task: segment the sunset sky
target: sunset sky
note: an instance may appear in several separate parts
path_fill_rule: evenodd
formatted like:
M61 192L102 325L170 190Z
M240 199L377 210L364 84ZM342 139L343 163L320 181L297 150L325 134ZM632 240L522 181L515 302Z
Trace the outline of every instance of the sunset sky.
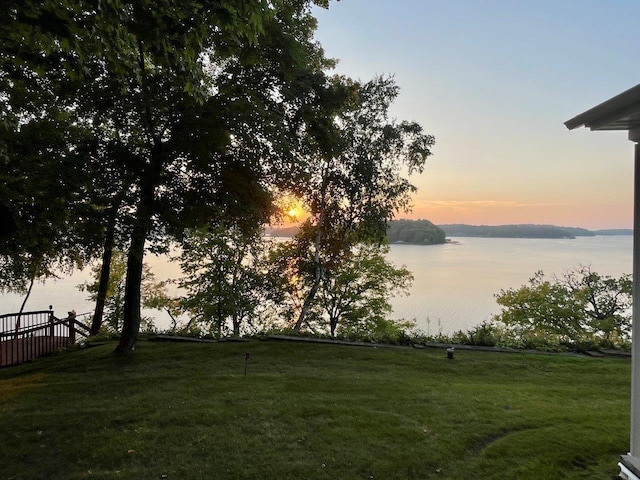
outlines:
M413 179L419 189L412 214L400 217L425 218L437 224L454 223L488 224L533 223L600 228L632 228L633 146L624 132L592 132L586 129L568 131L563 122L640 82L640 65L636 51L640 41L640 1L550 0L530 1L490 0L343 0L332 3L329 10L315 10L320 25L316 36L328 56L341 60L335 72L366 81L379 74L393 74L402 92L391 113L399 120L415 120L436 137L436 146L424 174Z

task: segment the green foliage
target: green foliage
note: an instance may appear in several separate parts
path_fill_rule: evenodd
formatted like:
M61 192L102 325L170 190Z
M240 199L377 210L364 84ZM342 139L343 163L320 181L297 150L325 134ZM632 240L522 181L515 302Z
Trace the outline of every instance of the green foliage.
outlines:
M487 321L483 321L482 323L465 332L461 331L455 332L451 337L451 343L481 346L495 346L503 344L504 333L500 327L493 322Z
M89 176L83 167L85 147L91 136L70 106L72 100L67 89L56 82L64 72L60 57L64 57L61 45L47 44L47 35L60 26L55 16L41 18L40 3L52 7L51 2L20 2L4 1L0 24L0 290L24 291L28 283L35 279L43 280L61 271L68 272L84 264L91 255L95 243L94 230L82 221L93 209L85 203ZM68 32L61 31L60 36L65 39ZM52 57L58 57L58 62L48 62Z
M512 335L529 344L548 343L557 345L566 344L573 346L591 344L607 347L622 346L629 340L628 336L630 329L631 279L627 274L617 279L593 273L589 267L580 267L577 271L567 271L562 278L545 279L543 272L539 271L530 280L528 284L515 289L503 290L495 297L504 310L494 318L506 326Z
M124 314L124 283L126 275L126 255L122 252L115 251L113 254L111 262L111 272L107 286L107 290L105 302L105 310L103 320L103 326L113 332L119 332ZM97 300L98 287L101 269L101 265L92 266L93 281L84 283L78 286L79 290L86 291L90 294L89 299L93 301Z
M584 307L586 318L587 328L594 336L599 337L612 344L627 339L631 329L631 314L633 281L631 275L626 274L617 279L607 276L603 276L593 271L587 266L582 266L576 271L570 271L557 281L568 289Z
M317 158L303 196L311 215L311 223L320 230L328 243L337 237L354 241L381 240L385 237L387 223L398 211L407 211L416 188L405 178L406 173L422 172L435 140L423 132L421 126L413 122L397 122L389 117L389 109L399 94L399 89L393 78L377 77L368 82L354 85L356 97L351 105L343 110L338 119L338 127L341 140L340 147L331 158Z
M181 239L183 231L222 221L244 223L264 222L272 212L272 192L278 187L293 185L308 169L300 161L309 150L330 149L333 113L345 96L323 72L332 65L313 38L316 23L310 11L313 3L326 8L328 0L276 2L239 0L166 2L130 1L77 2L46 0L7 0L0 24L0 156L3 163L0 175L0 218L8 219L0 229L0 267L5 285L23 287L26 279L50 275L55 267L73 265L96 255L103 243L104 211L117 209L119 245L126 245L128 258L122 351L133 348L140 325L140 291L145 248L165 249L167 238Z
M378 78L363 84L324 73L333 65L313 38L316 24L311 5L328 6L328 0L298 0L281 2L236 0L167 2L131 1L76 2L47 0L9 0L0 24L0 159L8 168L0 170L0 212L6 220L0 231L0 286L24 287L27 281L53 274L55 267L73 267L115 247L127 248L126 259L120 254L114 258L106 323L122 331L119 352L132 350L141 326L140 307L147 305L172 311L178 308L159 284L145 283L144 253L165 250L170 241L184 241L186 279L183 285L191 293L183 305L220 334L230 319L234 333L251 323L267 294L261 290L264 272L255 266L255 229L268 221L274 210L274 194L282 191L301 195L311 210L311 218L299 242L298 278L311 274L313 281L299 283L308 289L298 324L315 305L310 305L328 269L340 269L359 242L380 242L384 236L385 224L397 211L406 210L415 189L403 175L421 171L435 141L416 123L390 120L388 111L399 90L391 78ZM383 314L389 310L387 300L370 284L359 300L339 315L351 316L350 324L371 321L371 328L385 329ZM204 227L213 229L213 237L190 236ZM391 279L383 286L401 285L390 270ZM96 296L98 288L94 284L86 287ZM210 261L203 267L197 263L203 258Z
M401 326L386 319L392 310L389 300L393 295L406 294L413 280L411 273L404 267L398 268L386 260L385 255L390 250L388 246L357 244L352 250L338 265L326 271L318 295L318 301L328 320L331 335L339 334L348 336L371 335L393 335L407 325Z
M395 342L413 323L397 322L387 319L392 310L389 300L392 296L406 294L414 276L404 267L397 267L386 260L385 255L388 251L389 246L362 243L351 245L350 250L341 252L341 257L334 256L332 264L326 265L315 296L305 318L305 327L315 334L357 339L388 338ZM276 313L287 324L294 328L296 318L303 307L309 289L313 287L315 266L312 248L298 236L291 241L276 243L270 254L268 280L269 300Z
M502 290L496 297L497 303L506 308L495 318L510 327L527 332L558 337L560 339L567 339L575 338L582 333L582 328L584 321L584 313L581 303L563 286L555 282L545 280L543 272L539 270L529 281L529 285L524 285L517 289Z
M245 232L238 228L225 226L220 226L192 232L183 240L181 254L179 260L184 276L178 283L186 292L180 304L190 313L192 320L186 325L187 330L197 325L217 337L230 333L237 336L248 331L253 325L265 301L269 280L265 274L264 269L268 246L262 235L262 229L256 229Z
M397 320L381 317L380 318L370 319L365 322L361 321L354 324L345 323L345 325L340 325L335 336L338 339L368 343L375 343L391 345L411 345L415 343L413 333L416 326L416 321Z
M428 245L441 244L445 243L446 237L444 230L427 220L393 220L388 223L387 237L388 243L404 243L422 245Z
M353 101L343 108L337 117L336 124L339 141L331 151L319 156L313 152L309 160L308 176L299 193L310 215L297 235L297 242L305 247L297 250L310 252L312 269L299 270L299 276L308 276L307 293L294 328L301 329L311 311L321 283L328 270L340 265L358 243L382 243L386 235L386 224L397 212L408 210L415 188L405 175L422 171L434 143L434 137L423 133L421 126L412 122L397 122L389 117L389 109L400 91L392 78L378 77L361 85L343 80L345 88L351 87Z
M87 342L92 343L100 342L111 341L117 340L118 336L117 332L109 325L102 325L98 331L95 335L91 335L87 340Z

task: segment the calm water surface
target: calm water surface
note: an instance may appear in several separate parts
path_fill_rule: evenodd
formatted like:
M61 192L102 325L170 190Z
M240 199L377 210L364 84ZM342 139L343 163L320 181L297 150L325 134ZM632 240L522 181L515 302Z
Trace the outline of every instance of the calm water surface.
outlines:
M594 271L604 275L619 276L624 273L632 273L632 236L627 236L577 238L572 240L455 238L449 244L433 246L393 245L388 258L398 266L404 265L414 273L414 282L409 296L396 298L392 302L394 309L394 318L416 319L419 328L434 334L439 332L448 333L461 329L465 330L478 324L500 311L493 296L501 290L522 285L538 270L543 270L548 276L561 274L580 265L590 265ZM69 277L36 285L26 306L27 310L47 309L51 304L60 316L73 309L79 313L92 311L93 303L86 300L86 293L80 292L75 286L89 279L90 271L81 271ZM159 280L179 276L178 266L159 258L149 256L146 260ZM23 298L17 295L0 295L0 313L18 311ZM169 318L156 311L146 311L145 315L156 317L156 323L159 328L169 327Z
M395 318L415 319L420 328L431 333L449 333L460 329L465 330L487 320L500 311L494 296L499 290L519 286L527 282L537 270L543 270L547 276L560 275L567 270L583 265L590 265L593 270L603 275L618 276L632 271L632 236L599 236L570 239L524 239L452 238L452 243L435 246L393 245L388 258L397 265L406 265L414 274L414 282L409 296L394 299L393 304Z

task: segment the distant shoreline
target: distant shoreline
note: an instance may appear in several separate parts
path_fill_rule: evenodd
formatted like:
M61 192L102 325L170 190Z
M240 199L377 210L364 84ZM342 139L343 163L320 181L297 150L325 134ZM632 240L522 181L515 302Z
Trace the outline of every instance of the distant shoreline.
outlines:
M446 224L437 226L445 232L447 238L452 237L497 238L549 239L574 239L578 237L611 236L633 236L633 229L608 229L590 230L578 227L569 227L550 225L522 224L490 226L484 225L454 224ZM265 233L271 236L289 238L295 236L299 229L298 225L288 227L267 227ZM421 243L404 240L397 240L394 235L390 240L389 244L419 244ZM416 226L425 220L395 220L388 223L392 225L396 223L411 223L415 222Z
M569 227L550 225L518 224L512 225L487 226L483 225L479 226L464 224L447 224L438 226L445 231L447 237L463 237L496 238L562 239L574 239L578 237L609 236L633 235L633 229L612 229L592 230L576 227Z

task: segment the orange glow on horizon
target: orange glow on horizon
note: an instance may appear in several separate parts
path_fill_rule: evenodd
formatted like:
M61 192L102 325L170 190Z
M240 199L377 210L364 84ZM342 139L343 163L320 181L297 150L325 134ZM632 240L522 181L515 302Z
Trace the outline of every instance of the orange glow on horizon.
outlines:
M444 200L416 202L412 211L407 214L399 214L396 218L421 219L426 219L437 225L454 224L487 225L532 224L551 225L586 228L591 230L614 228L632 228L633 220L632 205L617 208L613 205L569 203L544 203L482 200L474 201L457 201Z

